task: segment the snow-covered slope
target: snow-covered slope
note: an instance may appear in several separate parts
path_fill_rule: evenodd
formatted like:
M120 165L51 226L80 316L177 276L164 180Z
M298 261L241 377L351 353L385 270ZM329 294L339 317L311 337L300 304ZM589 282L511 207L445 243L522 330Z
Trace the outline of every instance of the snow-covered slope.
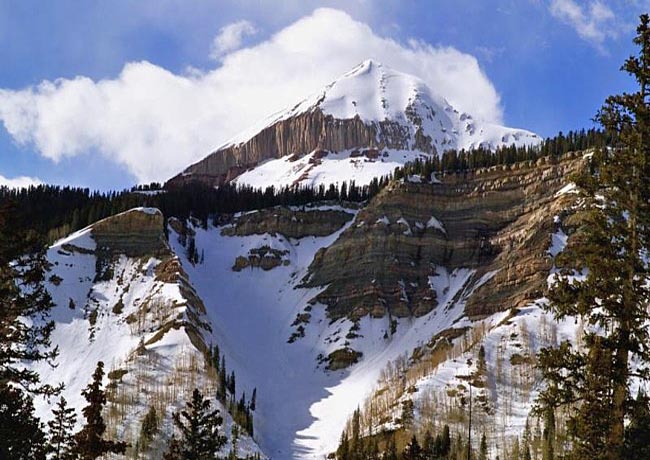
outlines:
M220 148L245 143L265 128L283 120L295 117L301 114L318 110L339 120L358 118L366 124L375 125L387 121L396 123L408 133L408 143L405 150L418 150L415 140L416 131L420 130L424 136L429 136L433 145L438 152L450 149L469 149L481 147L492 149L502 146L518 145L535 145L542 141L539 136L527 130L510 128L474 119L471 114L458 112L443 96L428 87L420 78L393 69L379 62L368 59L318 92L305 99L290 109L277 113L240 134Z
M82 421L81 409L87 404L80 392L87 385L98 362L104 361L109 402L105 416L110 436L128 442L134 447L139 435L142 419L150 407L155 407L162 416L161 435L140 458L160 458L172 431L171 414L183 407L193 388L198 387L208 396L215 395L215 379L206 372L201 345L211 333L203 305L187 282L178 259L168 249L163 253L133 257L115 252L108 254L97 243L94 231L98 226L113 229L119 226L118 220L138 218L138 214L154 219L162 236L162 214L156 209L138 208L99 222L53 244L46 254L51 265L47 286L55 304L51 315L56 324L51 343L60 350L54 369L43 362L36 367L43 381L53 384L65 383L62 394L77 413L79 425ZM35 402L38 415L45 421L51 418L51 409L57 400L37 398ZM243 456L260 452L256 444L245 435L239 442L239 452ZM228 434L233 420L217 400L213 400L224 416L225 430ZM139 231L131 226L132 234ZM231 447L226 445L224 453Z
M376 61L367 60L321 90L288 109L277 113L252 126L232 139L203 160L191 166L169 182L175 184L197 180L217 185L235 179L238 183L260 187L299 184L319 185L354 181L360 185L369 183L372 178L391 173L395 167L422 155L439 155L448 150L484 148L493 150L502 146L538 145L542 138L529 131L504 127L474 118L471 114L458 112L435 88L430 88L419 78L390 68Z
M183 265L198 294L206 300L209 321L215 325L214 334L231 360L228 365L235 369L239 382L248 394L256 386L258 393L256 428L261 446L266 454L277 459L321 459L335 450L344 424L359 403L371 393L382 370L388 363L424 344L434 335L450 327L463 316L464 301L487 277L477 281L473 278L474 270L458 269L450 273L443 267L438 268L439 275L430 287L437 294L441 307L421 318L401 318L391 334L390 318L364 318L357 324L347 319L332 321L325 316L325 306L309 302L321 290L301 288L300 282L319 249L331 245L345 229L357 223L350 221L337 231L326 237L287 238L279 234L254 234L246 236L227 236L222 233L224 227L194 228L196 249L204 254L204 263L193 265L182 255ZM233 271L235 260L265 246L286 252L283 257L286 262L272 269L248 268ZM331 353L349 345L362 354L360 362L348 370L326 371L326 357ZM306 314L310 317L303 322L305 335L294 341L288 340L294 334L297 318ZM177 235L172 234L169 239L177 255L186 253Z

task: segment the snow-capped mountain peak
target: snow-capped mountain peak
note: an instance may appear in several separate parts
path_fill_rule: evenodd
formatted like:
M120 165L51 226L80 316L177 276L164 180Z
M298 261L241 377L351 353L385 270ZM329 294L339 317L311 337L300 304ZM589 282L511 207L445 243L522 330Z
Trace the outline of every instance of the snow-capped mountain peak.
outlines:
M329 184L354 181L359 185L367 184L375 177L388 175L397 167L422 156L439 155L448 150L467 150L480 147L492 150L513 144L519 146L540 144L541 138L529 131L509 128L475 119L471 114L462 113L418 77L395 70L374 60L366 60L320 90L290 108L279 112L246 130L206 158L188 168L169 182L174 184L196 181L217 185L234 180L255 187Z
M454 110L444 98L434 96L423 81L414 76L399 72L373 60L366 60L319 92L300 103L291 112L291 116L318 108L337 119L350 119L357 116L366 123L390 120L407 122L406 111L415 105L424 105L432 108L436 106L443 110Z

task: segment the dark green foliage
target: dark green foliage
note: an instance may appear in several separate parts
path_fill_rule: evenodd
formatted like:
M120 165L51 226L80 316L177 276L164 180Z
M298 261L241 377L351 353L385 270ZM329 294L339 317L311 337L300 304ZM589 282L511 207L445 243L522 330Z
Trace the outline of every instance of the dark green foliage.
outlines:
M628 459L650 460L650 399L643 390L639 390L637 397L631 404L629 423L626 427L625 432L625 452L624 457Z
M180 438L173 438L164 459L171 460L213 460L218 452L225 444L227 439L221 432L221 427L223 420L218 409L212 410L210 400L204 397L198 389L194 389L191 401L186 402L186 409L173 414L173 421L180 434Z
M646 381L650 376L650 339L646 326L650 293L647 281L650 272L642 254L650 245L650 114L648 86L650 75L650 18L642 14L635 43L640 46L640 54L628 59L622 68L635 77L639 86L638 92L608 97L597 118L613 142L613 148L598 150L593 158L590 170L575 179L581 193L582 206L574 218L579 225L567 249L557 257L556 264L560 269L560 275L548 295L550 301L548 309L559 319L574 316L583 318L586 328L582 349L577 349L567 342L554 349L542 349L539 361L543 376L547 382L547 389L540 394L537 413L544 414L545 408L572 406L567 428L572 438L572 454L574 458L605 459L614 460L623 458L624 426L626 417L630 415L629 383L633 373ZM629 359L636 359L641 364L632 371ZM587 275L575 279L575 272L585 270Z
M413 426L414 420L414 404L412 400L409 399L402 402L401 420L402 426L408 429Z
M25 363L43 361L52 363L57 354L57 348L50 349L50 336L55 324L48 319L53 303L44 285L45 276L48 265L43 248L33 232L21 233L14 228L12 220L15 210L5 206L0 207L0 382L16 384L32 394L54 395L61 387L40 384L40 379L37 373L26 368ZM32 318L31 322L22 321L21 317Z
M481 437L480 447L479 452L479 460L488 460L488 450L487 441L485 433L483 433Z
M154 406L151 406L142 421L141 430L139 439L141 449L147 449L153 439L159 430L160 419Z
M264 208L280 205L301 205L327 200L362 202L374 197L388 182L388 177L373 179L369 185L360 187L353 182L348 184L344 182L340 187L293 187L258 189L227 184L217 188L196 184L191 184L166 190L165 193L149 194L137 193L144 190L152 190L161 184L153 184L122 191L102 193L88 189L42 185L23 189L11 189L0 186L0 204L14 202L18 210L12 222L16 231L21 234L31 229L53 241L98 220L138 206L158 207L166 217L173 216L182 219L194 217L205 227L212 216ZM448 151L437 157L424 161L419 160L395 171L394 179L416 174L430 177L432 172L461 172L481 167L511 164L518 161L535 160L541 157L554 158L566 152L607 145L611 142L607 134L595 130L560 133L555 137L545 140L539 148L505 147L493 152L481 149L465 152ZM196 257L196 261L201 261L197 251Z
M73 408L68 407L65 398L61 397L56 407L52 409L53 419L48 422L48 450L51 456L49 460L76 460L75 447L75 439L73 433L77 417Z
M410 441L405 448L402 456L403 460L422 460L423 453L418 441L415 435L413 435Z
M46 446L42 423L34 416L34 408L31 397L18 388L13 388L5 383L0 383L0 459L23 460L45 460Z
M82 413L86 420L84 427L75 435L76 447L76 452L81 460L93 460L107 453L111 453L124 454L127 446L125 442L118 442L110 440L105 440L103 437L106 430L106 426L102 415L102 411L106 403L106 396L102 386L102 382L104 375L104 364L100 361L97 365L96 369L93 374L91 383L81 392L88 404L88 405L82 409Z

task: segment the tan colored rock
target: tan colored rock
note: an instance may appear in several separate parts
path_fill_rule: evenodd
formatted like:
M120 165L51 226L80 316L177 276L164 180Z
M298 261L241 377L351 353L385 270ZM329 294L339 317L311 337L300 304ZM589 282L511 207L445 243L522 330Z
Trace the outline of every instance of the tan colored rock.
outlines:
M266 128L249 140L243 143L226 147L212 153L202 160L190 166L180 174L169 180L165 187L177 186L190 182L200 182L211 186L223 184L233 179L246 170L255 166L265 160L283 157L287 155L304 154L314 151L322 152L327 151L335 152L358 148L375 148L408 149L415 145L416 149L429 153L436 152L429 137L418 133L413 140L408 128L392 121L366 124L358 117L341 120L324 114L319 108L291 118L280 121Z
M566 157L560 163L546 162L533 167L530 162L511 168L497 168L443 176L440 184L392 183L359 212L354 225L348 228L335 243L316 254L303 285L310 287L327 286L315 299L326 305L330 318L392 315L399 317L424 315L437 306L436 294L429 286L429 277L436 275L435 266L445 267L450 272L458 268L476 269L476 273L469 284L470 288L486 273L497 272L494 276L475 290L467 299L466 312L469 316L478 317L522 306L543 295L552 261L547 253L554 227L553 216L560 214L574 199L576 195L555 195L566 183L570 174L580 168L583 162ZM433 216L445 226L442 230L426 223Z

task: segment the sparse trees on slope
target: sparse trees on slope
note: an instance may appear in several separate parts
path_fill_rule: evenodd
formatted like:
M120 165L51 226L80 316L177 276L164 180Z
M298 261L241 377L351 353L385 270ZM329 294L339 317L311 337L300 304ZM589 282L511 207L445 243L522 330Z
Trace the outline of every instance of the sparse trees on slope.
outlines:
M52 409L53 419L48 422L49 431L48 434L48 450L50 454L50 460L74 460L77 458L75 452L75 438L73 434L77 418L74 409L68 406L65 398L61 397L56 407Z
M103 437L106 430L106 426L102 416L102 411L106 403L106 396L102 386L102 382L104 375L104 364L100 361L97 365L96 369L93 374L91 383L81 392L89 404L82 409L82 413L86 420L84 427L75 435L76 447L76 453L83 460L93 460L107 453L123 454L127 447L126 443L107 440Z
M198 389L194 389L191 401L186 403L186 408L179 413L173 413L174 424L180 433L180 438L173 438L165 456L166 460L213 460L218 452L225 444L227 439L221 432L221 427L223 420L218 409L212 410L210 400L204 397Z
M549 387L539 399L541 406L576 405L578 409L569 416L569 431L574 441L573 455L577 458L615 460L623 458L624 424L629 412L629 383L633 374L643 379L649 378L650 341L646 327L650 292L647 280L650 270L643 255L650 244L650 115L648 84L650 77L650 17L642 14L635 41L641 52L625 61L623 69L635 77L640 88L635 93L612 96L607 99L597 118L614 140L613 149L602 149L594 155L591 171L575 179L581 191L582 207L574 218L579 225L571 245L555 260L561 271L549 295L549 308L559 320L568 316L581 316L588 327L585 333L583 351L563 342L559 348L541 350L540 367ZM640 366L632 371L630 365L631 356L639 359Z

